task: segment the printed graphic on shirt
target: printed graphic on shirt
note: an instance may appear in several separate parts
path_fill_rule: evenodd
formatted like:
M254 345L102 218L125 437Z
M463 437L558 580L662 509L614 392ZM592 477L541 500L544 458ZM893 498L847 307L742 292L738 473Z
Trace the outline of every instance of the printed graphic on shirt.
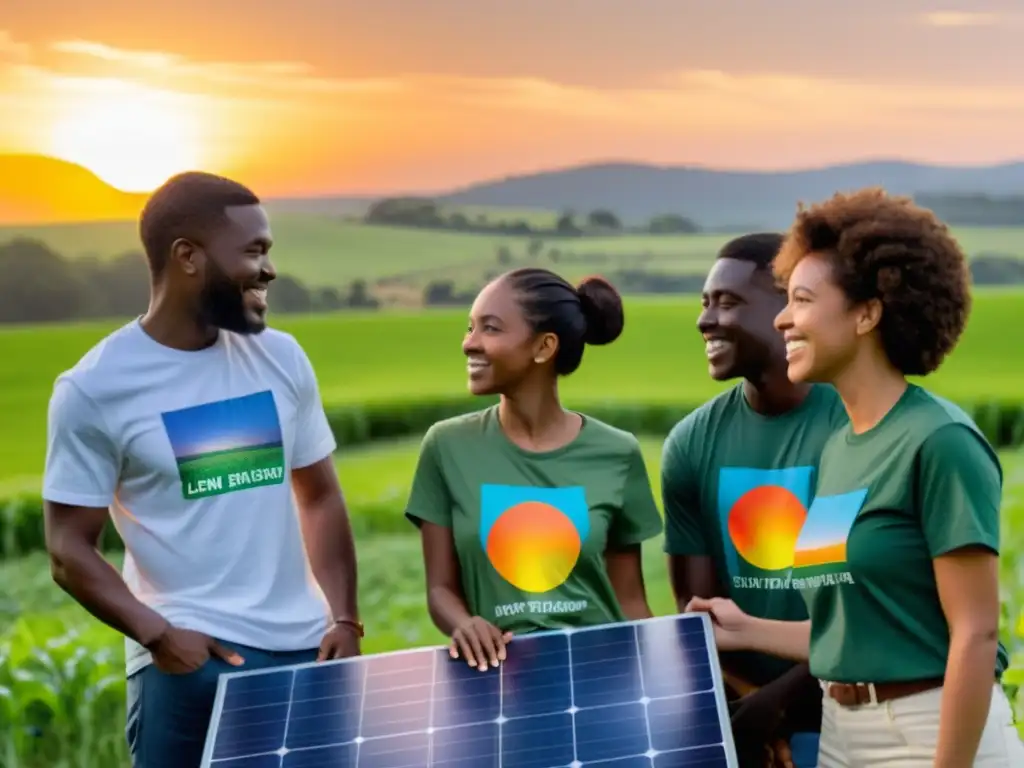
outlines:
M219 401L161 414L163 423L177 462L184 498L189 500L213 496L263 486L284 483L285 466L281 427L272 392L268 390L251 395Z
M807 517L807 503L810 495L813 467L803 466L782 469L722 468L719 474L718 513L722 529L726 564L733 587L740 589L787 589L798 537Z
M807 519L797 541L793 567L801 570L793 576L793 586L799 589L853 582L852 576L846 568L847 556L847 539L867 495L867 488L848 493L816 497L809 509ZM815 575L809 575L805 569L816 569Z
M589 511L583 487L547 488L499 485L482 485L481 492L480 540L489 560L502 579L524 592L539 594L557 588L569 577L580 555L582 543L589 533Z

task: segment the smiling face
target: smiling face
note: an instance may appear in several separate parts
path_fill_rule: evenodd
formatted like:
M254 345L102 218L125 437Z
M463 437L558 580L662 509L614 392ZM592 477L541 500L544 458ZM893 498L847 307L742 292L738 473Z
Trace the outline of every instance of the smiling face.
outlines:
M696 324L704 340L710 376L718 381L741 377L757 381L770 367L781 364L784 354L783 339L773 326L773 321L784 301L768 269L758 269L755 263L739 259L721 258L715 262L706 280L702 294L702 311Z
M880 313L878 302L852 303L833 279L832 267L825 255L812 253L801 259L793 269L788 285L788 303L776 319L776 326L785 339L789 379L794 382L833 382L855 357L863 340L876 328Z
M267 297L268 285L277 275L269 257L272 239L268 218L261 205L227 207L224 223L212 231L203 245L202 287L199 298L199 313L206 324L237 333L254 334L266 329Z
M504 394L518 386L539 368L553 359L557 349L557 337L550 333L536 334L525 318L514 291L506 282L499 280L487 285L478 295L471 309L468 327L462 348L468 360L469 388L474 395Z

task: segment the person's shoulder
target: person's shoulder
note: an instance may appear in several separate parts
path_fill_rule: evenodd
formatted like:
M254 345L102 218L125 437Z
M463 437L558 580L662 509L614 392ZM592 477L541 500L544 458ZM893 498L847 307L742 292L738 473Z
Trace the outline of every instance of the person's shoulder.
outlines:
M835 387L830 384L816 383L812 385L809 400L809 412L803 414L811 418L822 417L823 423L833 429L848 424L849 418L844 404Z
M739 400L742 396L742 385L736 384L690 412L673 426L666 439L666 445L683 445L695 440L701 441L711 431L717 431L722 425L723 421L738 413Z
M628 455L640 451L640 444L636 435L628 431L614 426L597 418L583 414L585 421L585 433L588 441L592 443L600 443L603 447L612 449L613 452Z
M939 455L964 460L986 458L994 462L1001 472L1001 463L994 448L970 415L957 404L922 388L915 386L908 399L909 410L917 416L915 427L921 434L921 449L926 455L933 456Z
M478 436L483 434L490 419L494 418L495 405L488 408L461 414L437 421L428 429L424 437L424 442L439 443L460 440L472 436Z
M118 380L119 375L125 367L134 364L138 354L140 341L139 334L143 333L137 322L133 321L113 331L93 345L72 367L61 372L54 381L54 388L70 385L86 396L92 398L102 396L107 383Z

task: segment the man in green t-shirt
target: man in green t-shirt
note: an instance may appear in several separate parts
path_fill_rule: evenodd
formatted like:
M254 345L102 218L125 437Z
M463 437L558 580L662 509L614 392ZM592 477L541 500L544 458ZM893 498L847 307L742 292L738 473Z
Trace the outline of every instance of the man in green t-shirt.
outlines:
M743 380L681 420L672 430L663 448L662 487L670 578L680 612L693 597L727 596L752 616L796 621L808 617L802 598L790 585L796 543L812 497L820 453L829 436L847 420L842 404L832 386L793 384L788 379L784 340L772 323L787 301L775 283L769 266L782 243L782 235L766 233L743 236L725 244L706 280L697 327L705 341L710 376L717 381ZM733 728L739 750L752 762L778 737L820 731L820 692L807 667L760 654L721 653L722 666L733 697ZM816 764L816 741L810 735L808 749L793 751L798 766Z

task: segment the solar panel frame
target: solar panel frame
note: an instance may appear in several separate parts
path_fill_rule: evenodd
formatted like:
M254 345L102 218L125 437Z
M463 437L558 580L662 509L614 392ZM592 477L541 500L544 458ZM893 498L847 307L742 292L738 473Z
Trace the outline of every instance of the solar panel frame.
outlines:
M624 627L639 627L661 623L680 624L684 621L699 621L702 628L719 728L722 740L706 747L723 747L727 768L738 768L738 759L731 729L723 676L718 660L713 628L709 617L703 613L683 613L595 626L539 631L520 636L525 639L565 636L569 645L569 636L611 630ZM369 659L446 653L448 645L433 645L321 662L312 662L226 673L219 676L213 709L207 731L201 768L231 768L235 760L255 758L260 755L255 754L244 757L213 759L225 703L231 681L241 678L285 672L297 673L301 670L339 665L366 665ZM286 734L291 715L294 692L293 687L289 692L285 720ZM498 741L500 746L505 723L511 721L499 716ZM275 754L276 761L267 753L260 753L268 755L267 765L276 768L282 759ZM642 666L644 659L639 644L639 634L635 632L638 659ZM603 760L582 762L577 760L568 765L572 766L600 764ZM574 732L576 715L582 710L573 706ZM360 715L365 704L366 690L364 686ZM572 661L570 652L569 667L570 681L572 673ZM699 696L702 692L693 692L682 696ZM649 715L645 710L645 718L650 729ZM383 734L392 738L402 734ZM433 733L435 729L431 727L428 732ZM358 743L365 743L360 737ZM502 677L499 673L499 686Z

